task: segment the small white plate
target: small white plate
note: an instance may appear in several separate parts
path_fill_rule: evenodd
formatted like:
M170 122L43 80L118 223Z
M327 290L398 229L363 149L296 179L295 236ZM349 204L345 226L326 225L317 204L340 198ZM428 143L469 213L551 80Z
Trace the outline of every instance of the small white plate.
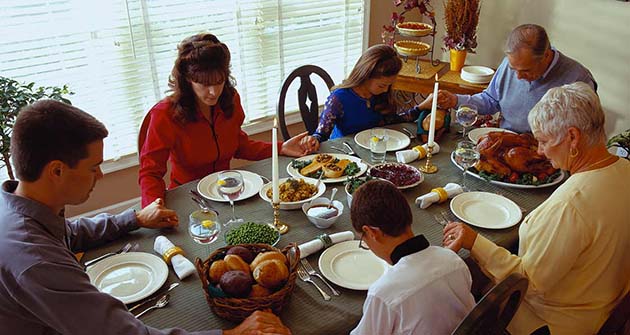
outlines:
M367 290L369 286L381 277L390 266L383 260L377 257L372 251L368 250L360 249L358 240L352 240L339 243L334 245L323 252L319 259L319 267L323 275L332 282L338 285L349 289L362 290Z
M299 209L303 204L321 196L326 190L326 185L322 182L319 186L317 192L312 196L306 199L300 201L292 202L280 202L280 210L288 210ZM267 202L271 203L271 199L267 196L267 192L272 186L272 182L266 184L260 189L259 194L260 197ZM317 179L302 176L298 177L294 177L293 179L302 179L306 182L315 185L317 184ZM282 184L290 178L279 178L279 184Z
M522 217L522 213L519 207L514 202L507 198L493 193L481 192L466 192L458 195L453 198L450 204L451 211L460 219L472 225L483 228L492 229L502 229L511 227L519 223Z
M360 158L353 156L342 154L326 153L340 160L347 159L351 161L356 163L360 170L352 177L357 177L363 175L367 170L367 166ZM290 162L287 166L287 173L291 176L295 178L304 178L305 176L301 175L299 171L293 167ZM324 183L336 183L346 181L349 176L343 176L336 178L323 178L320 180ZM315 158L316 154L300 157L295 160L304 161L312 160Z
M149 296L158 290L165 282L168 276L168 268L165 262L159 257L152 254L141 252L129 252L108 257L90 267L86 271L92 284L100 291L111 295L126 304L136 302Z
M530 185L511 183L493 180L488 180L473 171L467 170L466 173L478 179L489 182L493 184L514 188L529 189L543 188L546 187L553 186L563 181L565 177L565 172L561 170L559 176L550 182L548 183L537 185ZM451 162L463 172L463 168L456 162L455 157L455 153L451 151Z
M404 149L410 144L410 140L408 136L401 132L391 129L387 129L388 140L387 141L387 151L396 151ZM358 145L370 151L370 143L371 133L369 128L356 134L354 140Z
M487 127L482 127L480 128L476 128L469 131L468 136L470 140L474 143L478 143L479 139L483 136L491 132L505 132L509 133L516 134L516 133L510 130L501 128Z
M218 189L217 181L219 172L215 172L201 179L197 186L197 190L201 195L210 200L218 202L227 202L229 201L222 196ZM240 170L236 170L243 175L244 189L240 196L236 199L234 201L244 200L253 196L258 193L263 184L263 181L260 175L249 171Z

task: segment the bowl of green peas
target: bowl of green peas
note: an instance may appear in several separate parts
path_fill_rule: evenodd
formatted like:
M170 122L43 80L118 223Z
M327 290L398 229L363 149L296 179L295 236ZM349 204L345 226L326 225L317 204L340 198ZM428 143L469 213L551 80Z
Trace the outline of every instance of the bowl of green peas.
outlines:
M248 244L256 244L260 243L275 246L280 239L280 233L272 224L251 222L244 222L240 223L233 223L228 226L224 234L224 238L227 245Z

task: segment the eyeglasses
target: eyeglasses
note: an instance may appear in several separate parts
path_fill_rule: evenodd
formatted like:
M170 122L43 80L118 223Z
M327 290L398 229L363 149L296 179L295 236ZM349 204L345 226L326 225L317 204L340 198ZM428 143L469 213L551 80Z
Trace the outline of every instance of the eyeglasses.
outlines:
M369 250L370 250L369 246L367 244L364 240L364 236L365 232L362 232L358 247L359 246L360 249Z

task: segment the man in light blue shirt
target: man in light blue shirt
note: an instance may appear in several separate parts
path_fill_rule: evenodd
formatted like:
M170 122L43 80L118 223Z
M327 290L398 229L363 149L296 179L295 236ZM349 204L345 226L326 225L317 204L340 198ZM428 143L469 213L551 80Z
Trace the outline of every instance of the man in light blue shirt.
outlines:
M501 127L520 133L531 132L527 119L527 115L531 109L542 97L548 89L579 81L585 82L596 91L597 84L589 70L576 61L566 56L551 46L546 32L543 27L532 24L525 24L515 28L510 34L506 43L506 55L488 86L483 92L473 95L457 95L447 91L439 91L438 96L438 103L441 108L454 108L461 105L475 105L480 115L486 115L501 112ZM432 100L432 95L424 101L429 107Z

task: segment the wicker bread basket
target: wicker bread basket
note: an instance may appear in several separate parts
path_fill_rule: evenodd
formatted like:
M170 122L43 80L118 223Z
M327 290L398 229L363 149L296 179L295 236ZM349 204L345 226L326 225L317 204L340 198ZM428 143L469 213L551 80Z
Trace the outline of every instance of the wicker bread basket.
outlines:
M286 256L289 263L289 276L287 282L282 288L268 296L252 298L244 298L214 297L209 294L208 287L210 283L208 271L212 262L216 260L223 259L227 251L233 246L227 246L216 250L204 261L198 258L195 259L195 265L201 281L204 294L211 309L216 315L224 319L236 322L240 322L246 318L256 310L270 309L277 315L286 304L294 288L297 274L297 269L300 258L299 250L294 242L290 244L282 250L273 247L267 244L244 244L238 245L244 247L255 253L270 251L280 251Z
M403 23L397 23L396 27L401 35L419 37L426 36L432 33L433 27L430 25L424 23L414 22L405 22ZM420 27L422 28L415 28L415 26Z
M403 40L395 42L394 46L398 53L403 56L421 56L426 55L429 51L431 47L429 44L417 41L407 40Z

